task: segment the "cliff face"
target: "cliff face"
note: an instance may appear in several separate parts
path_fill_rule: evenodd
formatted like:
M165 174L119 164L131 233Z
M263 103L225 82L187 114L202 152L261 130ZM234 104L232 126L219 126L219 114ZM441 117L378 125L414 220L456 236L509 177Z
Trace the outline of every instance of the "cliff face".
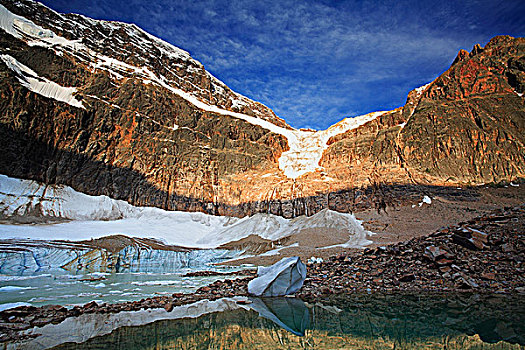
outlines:
M523 95L525 88L525 38L495 37L483 49L477 44L471 52L461 51L451 67L433 82L410 93L405 106L382 116L360 128L335 137L330 140L330 147L323 157L322 166L340 174L348 174L357 178L357 182L362 183L369 176L377 182L413 182L441 185L460 183L475 184L507 181L524 176L525 160L523 153L525 138L525 107Z
M213 214L242 216L260 212L269 212L287 217L314 213L325 208L348 211L383 203L392 198L420 196L420 185L475 184L515 180L524 177L525 107L523 95L525 88L525 42L523 38L496 37L484 48L476 46L470 54L462 50L451 68L429 85L411 92L405 106L395 110L346 120L320 132L294 130L268 108L234 92L210 74L186 52L150 35L134 25L115 22L98 21L74 14L59 14L35 2L0 0L0 61L0 174L68 185L87 194L103 194L138 205L150 205L172 210L202 211Z
M2 157L0 163L1 172L16 177L38 179L50 183L68 184L85 193L104 194L140 205L153 205L171 209L203 210L216 201L218 177L259 167L274 166L282 151L287 148L286 139L263 128L230 115L238 112L255 120L269 120L272 124L290 128L268 108L235 93L205 71L201 64L182 51L150 36L133 25L98 21L75 15L60 15L38 4L27 2L5 2L5 7L32 20L27 22L4 9L4 18L10 16L14 31L0 30L0 44L2 48L0 95ZM64 103L68 87L76 87L70 99L77 103ZM35 80L50 82L39 90Z

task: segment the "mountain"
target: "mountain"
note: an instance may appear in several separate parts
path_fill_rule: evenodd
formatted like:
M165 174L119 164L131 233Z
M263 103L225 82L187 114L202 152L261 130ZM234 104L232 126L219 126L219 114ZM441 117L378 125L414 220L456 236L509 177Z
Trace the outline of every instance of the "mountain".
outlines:
M245 216L260 212L276 214L288 218L316 213L326 208L343 212L374 206L380 209L400 202L420 200L421 195L453 186L516 181L525 177L525 98L525 38L494 37L484 48L476 45L471 52L461 51L450 68L430 84L410 92L405 105L393 111L377 112L344 120L323 131L294 130L265 106L234 92L213 76L186 52L151 35L132 24L94 20L77 14L59 14L41 4L26 0L0 0L0 148L0 173L13 177L69 186L88 195L105 195L138 206L153 206L168 210L199 211L214 215Z

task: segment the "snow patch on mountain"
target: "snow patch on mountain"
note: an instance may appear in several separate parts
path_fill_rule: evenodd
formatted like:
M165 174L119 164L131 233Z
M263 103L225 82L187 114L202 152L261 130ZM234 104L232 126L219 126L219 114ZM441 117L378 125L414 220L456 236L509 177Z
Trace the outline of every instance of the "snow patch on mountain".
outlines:
M430 82L426 84L415 89L414 89L417 95L418 96L419 96L433 83L431 82Z
M33 37L52 37L53 33L38 26L23 17L15 15L8 10L2 5L0 3L0 28L4 29L8 33L18 38L22 38L24 34Z
M18 61L10 55L0 55L0 59L16 74L17 78L22 85L37 94L63 102L78 108L85 108L81 101L77 100L74 96L77 90L75 87L64 87L54 82L42 77L40 77L32 70Z

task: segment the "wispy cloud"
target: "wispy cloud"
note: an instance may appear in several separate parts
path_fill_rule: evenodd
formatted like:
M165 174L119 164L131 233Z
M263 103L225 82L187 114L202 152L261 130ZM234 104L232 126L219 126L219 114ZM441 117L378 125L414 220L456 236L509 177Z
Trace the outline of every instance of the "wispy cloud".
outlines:
M43 0L50 6L60 11L80 12L93 17L134 22L146 30L188 51L215 75L235 90L268 105L293 126L302 127L325 128L346 116L366 113L374 110L393 108L404 103L408 91L433 79L447 68L460 48L470 49L477 41L483 44L496 34L524 35L523 17L525 6L522 0L494 1L490 0L440 1L431 0L386 2L382 1L324 1L307 0L299 2L290 0L205 0L201 1L169 0L93 0L89 2L78 0Z

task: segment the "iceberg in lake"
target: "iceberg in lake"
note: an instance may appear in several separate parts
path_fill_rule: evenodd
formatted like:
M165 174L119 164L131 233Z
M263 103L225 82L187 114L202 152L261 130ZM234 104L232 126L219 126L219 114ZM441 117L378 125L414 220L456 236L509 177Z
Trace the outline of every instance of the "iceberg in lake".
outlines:
M298 291L302 286L306 277L306 268L305 264L301 262L299 257L282 258L280 261L269 267L258 267L258 277L249 282L248 287L248 291L251 295L267 297L272 297L289 295Z

